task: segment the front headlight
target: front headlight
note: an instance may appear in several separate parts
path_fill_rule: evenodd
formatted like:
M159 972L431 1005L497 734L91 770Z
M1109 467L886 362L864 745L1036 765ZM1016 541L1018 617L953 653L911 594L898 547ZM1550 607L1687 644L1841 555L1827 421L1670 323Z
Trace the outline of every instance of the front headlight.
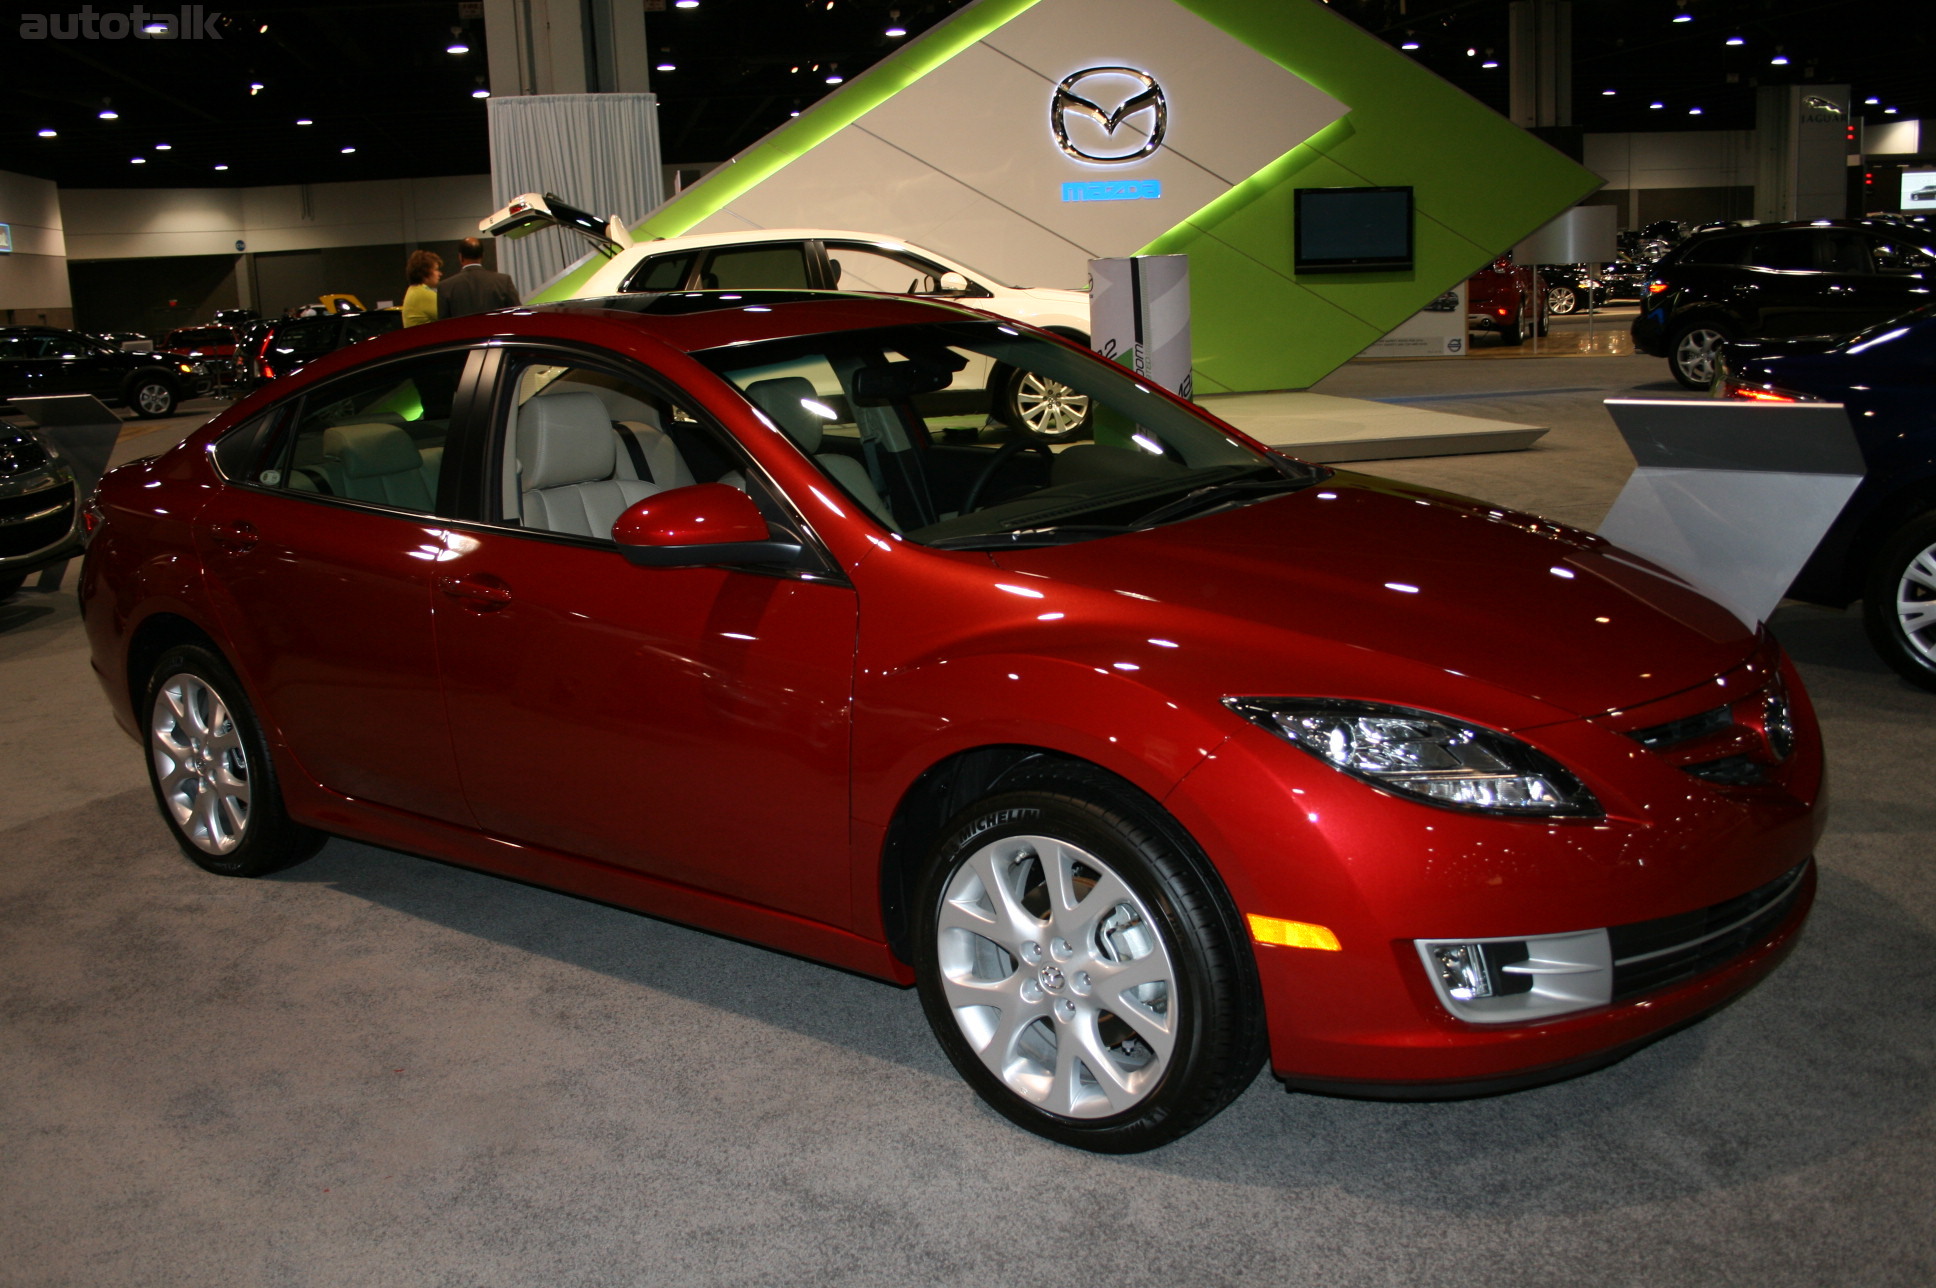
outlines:
M1223 699L1233 711L1344 772L1393 793L1455 810L1508 817L1598 817L1603 811L1589 790L1558 762L1509 735L1425 711L1382 704L1323 699L1241 697Z

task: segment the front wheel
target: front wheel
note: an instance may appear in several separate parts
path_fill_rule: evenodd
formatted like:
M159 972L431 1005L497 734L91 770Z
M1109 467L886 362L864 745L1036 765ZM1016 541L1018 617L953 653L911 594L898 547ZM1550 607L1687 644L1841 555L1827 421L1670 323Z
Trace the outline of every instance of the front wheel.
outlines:
M204 648L185 646L169 650L154 667L147 692L147 743L151 785L164 818L182 851L202 868L218 874L245 877L261 876L310 856L326 839L321 834L294 822L285 811L264 735L235 677L221 658Z
M940 1043L959 1072L993 1108L1027 1130L1074 1147L1109 1153L1137 1152L1170 1142L1213 1116L1246 1087L1262 1062L1263 1042L1253 963L1226 895L1149 805L1073 772L987 798L957 817L932 856L918 905L916 968L923 1009Z
M127 401L139 418L156 418L169 415L175 408L177 396L174 386L169 382L157 377L139 377L130 385Z
M1720 347L1731 338L1727 331L1713 323L1695 322L1680 327L1669 341L1669 364L1675 379L1685 388L1705 391L1713 385Z
M1870 570L1864 598L1864 623L1872 644L1886 662L1912 684L1936 692L1936 513L1927 513L1911 521L1886 542Z
M997 410L1006 424L1040 442L1054 444L1068 443L1087 436L1091 427L1092 408L1089 397L1060 382L1031 371L1010 370L996 390Z
M1573 289L1564 285L1554 285L1547 290L1547 312L1554 316L1564 316L1573 313L1578 306L1578 299Z

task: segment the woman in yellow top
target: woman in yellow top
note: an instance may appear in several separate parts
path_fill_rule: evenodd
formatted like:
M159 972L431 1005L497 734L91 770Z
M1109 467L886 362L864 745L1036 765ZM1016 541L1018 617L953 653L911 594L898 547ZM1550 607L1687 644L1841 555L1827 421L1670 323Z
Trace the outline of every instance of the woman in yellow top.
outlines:
M407 262L407 287L402 304L403 324L406 328L438 320L439 314L439 297L435 288L441 277L442 259L434 252L420 249L411 253Z

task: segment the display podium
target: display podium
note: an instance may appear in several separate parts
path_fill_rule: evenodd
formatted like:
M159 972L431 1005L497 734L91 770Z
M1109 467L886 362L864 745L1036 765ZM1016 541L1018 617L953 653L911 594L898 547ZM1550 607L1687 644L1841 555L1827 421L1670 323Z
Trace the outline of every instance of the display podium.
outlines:
M1638 465L1599 530L1604 537L1676 573L1731 610L1751 628L1769 617L1863 478L1865 463L1845 410L1840 404L1608 399L1606 405Z
M1192 366L1188 256L1182 254L1090 260L1091 347L1097 352L1134 370L1137 374L1186 398L1192 398Z

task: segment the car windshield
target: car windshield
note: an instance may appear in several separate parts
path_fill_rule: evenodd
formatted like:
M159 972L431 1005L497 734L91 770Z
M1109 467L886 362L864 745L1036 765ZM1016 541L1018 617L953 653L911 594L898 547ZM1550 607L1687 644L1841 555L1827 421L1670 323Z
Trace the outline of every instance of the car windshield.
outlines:
M1067 543L1133 532L1267 499L1315 482L1322 470L1248 444L1107 360L991 321L838 332L722 348L695 355L740 390L762 415L803 449L834 485L885 525L917 543L950 549L991 549ZM1067 437L1088 436L1087 442L1045 442L1017 428L1029 421Z

